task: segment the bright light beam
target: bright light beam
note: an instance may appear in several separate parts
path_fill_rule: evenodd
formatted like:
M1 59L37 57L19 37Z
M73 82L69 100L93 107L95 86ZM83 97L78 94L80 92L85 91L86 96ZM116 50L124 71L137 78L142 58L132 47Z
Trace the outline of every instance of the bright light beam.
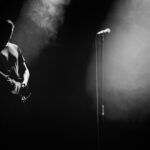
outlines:
M105 114L106 118L114 120L123 120L136 119L140 120L150 115L150 60L150 20L147 18L150 18L150 1L146 0L128 0L117 3L113 10L108 18L110 18L106 24L113 30L107 39L104 44L103 67L102 75L103 77L102 84L103 82L103 96L105 103ZM89 68L88 81L87 91L91 90L91 94L95 99L95 88L94 73L95 65L93 60ZM99 85L102 83L99 79ZM93 59L96 57L94 55Z
M25 4L22 10L20 17L17 22L14 34L12 41L20 46L24 54L26 59L30 62L34 61L39 55L43 48L49 44L50 44L51 40L55 38L56 37L59 26L63 23L64 14L65 10L65 6L69 5L70 0L28 0Z

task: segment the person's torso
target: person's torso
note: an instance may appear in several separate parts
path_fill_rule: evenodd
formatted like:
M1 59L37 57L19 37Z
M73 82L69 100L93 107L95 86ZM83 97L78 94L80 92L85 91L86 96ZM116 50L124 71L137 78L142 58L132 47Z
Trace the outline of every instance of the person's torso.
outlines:
M8 43L4 49L0 52L0 71L1 71L6 74L15 79L15 78L19 78L19 65L18 61L19 55L17 48L18 48L15 44L9 43Z

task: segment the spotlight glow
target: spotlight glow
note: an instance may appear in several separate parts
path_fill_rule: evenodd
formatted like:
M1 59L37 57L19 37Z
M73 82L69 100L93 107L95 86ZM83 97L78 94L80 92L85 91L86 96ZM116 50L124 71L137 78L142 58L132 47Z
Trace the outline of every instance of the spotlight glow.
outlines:
M29 1L28 7L29 6L27 14L31 19L34 22L40 27L48 31L50 35L56 34L55 33L57 28L59 24L63 21L64 5L65 5L69 4L70 0L36 0L32 1Z
M58 28L63 22L65 7L69 4L70 0L28 0L25 4L22 10L20 17L17 22L14 34L12 38L12 41L20 46L24 54L26 59L30 62L37 58L42 50L47 44L51 44L51 40L55 38L58 30Z
M115 119L124 120L141 118L142 119L149 115L150 115L150 62L150 20L147 18L150 18L150 1L146 0L128 0L126 1L122 1L116 4L109 17L106 24L112 29L112 31L108 38L107 37L104 44L103 61L103 69L102 73L103 81L103 97L105 104L105 114L108 119ZM91 91L93 98L95 94L95 80L93 80L95 77L95 62L94 57L89 69L88 84L87 89ZM99 85L102 83L99 79Z

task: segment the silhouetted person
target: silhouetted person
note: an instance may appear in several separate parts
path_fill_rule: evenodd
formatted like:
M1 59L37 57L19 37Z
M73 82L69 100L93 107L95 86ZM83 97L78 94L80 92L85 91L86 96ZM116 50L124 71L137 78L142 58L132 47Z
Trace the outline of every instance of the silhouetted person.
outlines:
M29 76L30 76L29 71L25 62L25 60L18 45L11 43L10 40L13 33L14 28L14 24L9 20L0 20L0 121L1 119L0 126L1 130L5 130L0 133L7 131L10 132L7 128L9 126L10 130L14 126L18 124L18 119L17 121L20 112L19 111L18 106L22 106L18 103L25 100L24 98L25 98L22 94L23 89L24 89L28 86ZM17 125L16 127L13 128L17 128Z

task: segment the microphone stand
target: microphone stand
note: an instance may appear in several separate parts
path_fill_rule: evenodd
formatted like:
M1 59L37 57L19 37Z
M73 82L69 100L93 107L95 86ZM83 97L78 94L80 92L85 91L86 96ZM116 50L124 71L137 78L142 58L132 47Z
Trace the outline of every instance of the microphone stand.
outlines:
M102 73L103 65L102 67L103 61L103 48L104 38L104 34L96 34L95 46L96 48L96 63L95 61L96 65L96 93L97 109L97 132L98 130L97 137L97 145L99 150L100 148L100 132L101 132L101 136L103 136L104 130L103 132L104 128L104 107L103 92L102 88L103 86L102 77ZM99 86L98 82L99 84L98 78L99 80L99 65L97 64L99 64L98 60L99 62L98 55L99 57L98 52L98 38L96 37L100 37L97 35L100 35L101 46L100 49L101 47L100 54L100 60L101 58L100 65L101 63L100 69L100 73L101 73L100 77L101 83L100 87L100 91L101 107L101 112L99 112ZM101 123L99 119L99 118L101 115ZM100 129L100 122L101 124L101 131Z

